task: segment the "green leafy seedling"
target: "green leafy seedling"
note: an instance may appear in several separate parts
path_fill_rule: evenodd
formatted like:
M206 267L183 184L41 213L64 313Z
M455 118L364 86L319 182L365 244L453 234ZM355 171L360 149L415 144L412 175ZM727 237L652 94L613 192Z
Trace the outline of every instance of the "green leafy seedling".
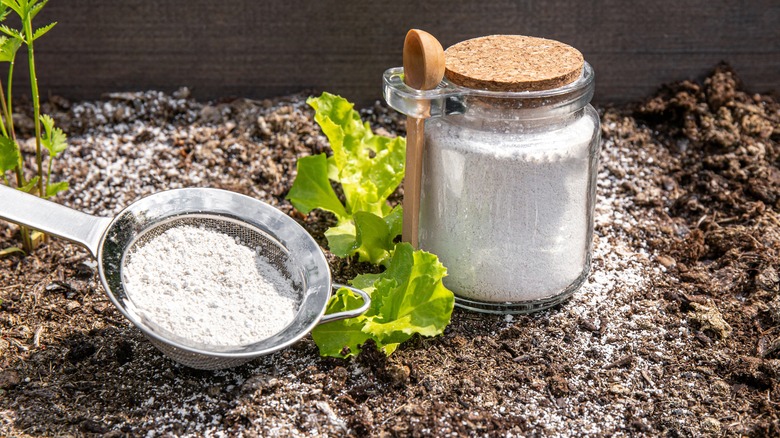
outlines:
M329 158L324 154L300 158L297 164L297 176L287 197L298 210L307 214L316 208L335 214L337 225L325 231L330 251L340 257L352 257L386 267L384 273L358 275L351 283L371 294L372 305L364 315L318 326L311 332L323 356L346 357L357 355L362 345L371 338L388 356L403 342L415 335L434 336L441 334L449 323L454 304L454 295L441 283L447 271L435 255L420 250L416 251L407 243L395 243L402 231L403 212L401 205L394 208L386 201L403 179L405 158L405 139L375 135L349 102L343 98L324 92L320 97L307 99L315 111L315 119L330 142L333 153ZM361 302L348 289L341 289L328 301L327 314L360 307ZM333 188L334 184L340 186L346 202L341 201Z
M0 57L0 62L8 63L8 73L5 88L0 80L0 110L2 110L2 123L0 123L0 173L5 184L28 193L33 193L44 198L49 198L68 188L68 181L52 182L53 159L67 148L67 138L62 130L54 126L54 121L50 116L41 114L35 58L34 42L48 32L58 23L54 22L38 28L33 28L33 20L48 2L48 0L0 0L0 21L4 21L12 12L19 17L22 25L22 30L12 28L4 24L0 28ZM28 62L30 86L34 116L36 169L34 175L28 179L25 174L24 159L15 131L13 119L13 87L14 67L17 53L22 46L26 47ZM33 239L30 229L23 227L21 231L24 251L29 254L40 239ZM15 174L15 185L11 182L7 176L8 171ZM44 170L44 154L47 162Z

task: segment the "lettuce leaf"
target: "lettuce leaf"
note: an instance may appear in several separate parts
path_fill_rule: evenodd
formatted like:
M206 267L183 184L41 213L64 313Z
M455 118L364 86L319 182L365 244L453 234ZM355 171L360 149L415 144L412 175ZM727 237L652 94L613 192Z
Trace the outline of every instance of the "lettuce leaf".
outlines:
M297 176L292 187L288 193L287 197L296 209L306 214L317 208L328 211L336 215L340 221L348 218L348 214L331 186L327 176L328 172L328 164L325 154L303 157L297 161Z
M357 212L353 215L356 229L356 251L360 255L360 259L373 261L376 264L385 264L391 256L390 251L394 246L394 238L401 233L400 228L396 228L396 224L400 224L403 214L402 207L398 206L391 211L386 217L382 218L367 212Z
M417 333L424 336L440 335L449 323L454 304L453 294L441 283L447 271L435 255L419 250L415 251L409 243L399 243L395 247L391 261L386 271L380 274L359 275L352 282L353 286L363 289L372 296L372 305L366 313L358 317L317 326L311 333L323 356L346 357L358 355L361 345L372 338L379 348L389 355L402 343ZM361 303L346 290L340 290L329 301L326 313L333 313L358 307Z

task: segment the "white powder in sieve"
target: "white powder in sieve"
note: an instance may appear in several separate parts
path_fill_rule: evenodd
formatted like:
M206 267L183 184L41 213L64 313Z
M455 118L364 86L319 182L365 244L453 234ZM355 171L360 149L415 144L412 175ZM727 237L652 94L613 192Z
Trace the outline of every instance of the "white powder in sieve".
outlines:
M522 302L555 296L584 279L588 268L588 257L591 245L595 163L590 157L596 131L592 117L583 117L576 122L553 129L529 129L522 132L497 132L486 129L468 129L454 120L430 119L426 124L426 141L419 235L421 247L438 255L449 271L444 283L458 296L484 302Z
M126 292L139 316L172 333L194 342L212 345L244 345L264 339L280 331L294 319L299 298L290 280L264 258L226 234L202 228L187 225L170 228L131 252L123 269Z

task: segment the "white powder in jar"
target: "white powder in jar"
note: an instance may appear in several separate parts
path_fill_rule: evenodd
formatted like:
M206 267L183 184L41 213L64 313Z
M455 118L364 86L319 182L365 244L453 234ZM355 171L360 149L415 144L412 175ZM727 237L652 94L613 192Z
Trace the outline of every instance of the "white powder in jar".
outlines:
M299 298L290 280L263 257L226 234L188 225L171 228L134 249L123 268L124 285L135 312L142 318L176 335L198 343L220 346L244 345L267 338L280 331L293 320L298 306Z
M438 255L449 272L444 282L457 296L483 302L525 302L555 296L580 283L588 273L593 223L592 218L596 154L591 150L597 146L597 130L594 126L594 117L582 117L576 122L553 129L533 129L505 132L486 129L472 129L452 120L433 119L427 120L419 237L421 247Z

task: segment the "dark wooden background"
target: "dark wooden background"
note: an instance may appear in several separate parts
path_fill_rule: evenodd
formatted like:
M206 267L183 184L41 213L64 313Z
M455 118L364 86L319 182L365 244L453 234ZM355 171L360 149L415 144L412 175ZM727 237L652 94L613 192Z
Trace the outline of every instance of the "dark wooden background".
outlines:
M780 0L733 1L723 0L627 0L429 1L287 0L163 0L52 0L35 21L41 26L52 20L60 23L37 43L36 54L42 95L57 94L73 99L97 98L104 92L153 89L172 91L186 84L200 100L234 96L258 98L307 89L332 91L364 104L380 97L381 73L387 68L400 65L404 32L413 27L427 30L438 37L445 47L471 37L500 33L533 35L560 40L579 48L597 72L597 103L620 102L642 98L667 81L702 77L722 59L733 65L751 91L780 90ZM23 59L17 69L18 92L27 93L24 65Z

